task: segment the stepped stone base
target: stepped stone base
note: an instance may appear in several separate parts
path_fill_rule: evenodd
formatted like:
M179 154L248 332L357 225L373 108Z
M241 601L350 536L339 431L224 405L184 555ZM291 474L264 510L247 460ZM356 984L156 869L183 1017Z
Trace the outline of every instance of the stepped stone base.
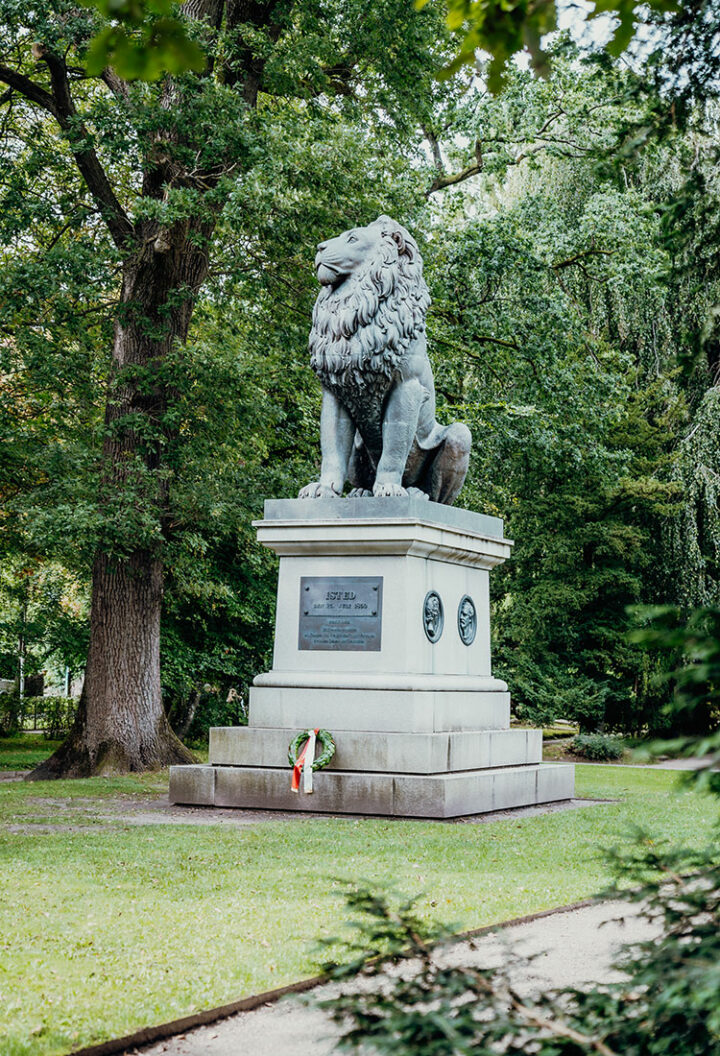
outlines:
M344 731L336 735L336 752L328 767L332 770L351 771L361 766L366 771L430 774L541 763L542 757L542 732L538 730L477 730L463 733L384 733L360 731ZM213 765L284 768L289 772L288 748L298 731L297 727L271 728L224 727L210 729L209 763Z
M221 807L430 818L448 818L572 799L574 791L573 765L542 765L541 731L510 730L510 697L505 683L493 677L491 664L489 573L509 556L511 547L499 520L412 497L268 501L264 520L257 524L259 541L280 555L273 669L258 675L250 692L249 726L245 728L223 728L211 730L209 765L171 767L170 802ZM314 793L292 793L288 746L300 731L318 727L332 731L337 751L328 768L314 774Z
M221 807L433 818L450 818L563 800L573 798L575 767L571 764L537 764L438 774L396 774L372 772L325 770L315 773L313 795L290 791L290 768L210 766L177 766L171 768L170 801L176 803Z

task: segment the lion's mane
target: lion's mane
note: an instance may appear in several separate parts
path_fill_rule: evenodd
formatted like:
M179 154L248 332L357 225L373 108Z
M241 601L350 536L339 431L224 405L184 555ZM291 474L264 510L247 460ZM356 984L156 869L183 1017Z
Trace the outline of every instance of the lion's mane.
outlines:
M337 392L362 389L382 389L395 375L398 364L413 340L424 331L426 312L431 300L422 274L422 263L417 245L406 229L388 217L382 216L368 227L379 227L381 236L364 265L348 277L338 289L323 287L316 300L309 342L312 367L324 385Z

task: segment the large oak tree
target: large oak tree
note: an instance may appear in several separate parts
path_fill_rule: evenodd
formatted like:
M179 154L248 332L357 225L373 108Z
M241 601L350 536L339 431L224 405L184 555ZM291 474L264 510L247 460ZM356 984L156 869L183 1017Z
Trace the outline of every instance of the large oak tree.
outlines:
M218 227L228 203L242 212L242 181L263 168L273 147L265 133L265 115L276 104L337 110L345 102L364 111L368 121L392 122L399 113L421 120L418 83L428 83L438 62L439 20L432 11L418 19L401 0L385 0L368 11L364 3L312 0L187 0L180 15L208 58L206 68L149 84L124 82L111 67L90 77L82 61L101 21L98 15L68 3L44 3L29 11L13 0L0 3L0 82L5 83L6 164L16 149L10 127L25 128L25 144L36 135L76 167L81 191L74 197L48 148L32 177L60 185L51 197L48 261L67 228L92 230L95 248L105 264L104 281L111 307L112 354L96 483L89 653L79 715L68 741L32 776L44 778L141 769L187 760L189 755L167 724L161 697L160 630L166 551L174 530L169 466L178 440L177 352L186 342L198 297L208 278L217 247ZM32 229L17 236L32 242Z

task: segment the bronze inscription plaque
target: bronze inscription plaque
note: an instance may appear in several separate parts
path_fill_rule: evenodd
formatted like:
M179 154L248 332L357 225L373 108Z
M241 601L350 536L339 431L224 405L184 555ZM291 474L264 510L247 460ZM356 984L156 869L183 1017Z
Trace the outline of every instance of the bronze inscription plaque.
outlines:
M299 638L297 647L301 650L381 651L383 577L302 577L300 586Z

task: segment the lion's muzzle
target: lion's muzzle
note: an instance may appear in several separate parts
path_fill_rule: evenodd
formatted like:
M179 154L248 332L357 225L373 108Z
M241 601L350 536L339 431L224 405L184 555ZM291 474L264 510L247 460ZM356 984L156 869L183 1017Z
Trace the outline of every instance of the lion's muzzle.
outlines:
M332 285L338 282L342 276L339 268L323 260L321 254L317 254L315 264L318 281L323 285Z

